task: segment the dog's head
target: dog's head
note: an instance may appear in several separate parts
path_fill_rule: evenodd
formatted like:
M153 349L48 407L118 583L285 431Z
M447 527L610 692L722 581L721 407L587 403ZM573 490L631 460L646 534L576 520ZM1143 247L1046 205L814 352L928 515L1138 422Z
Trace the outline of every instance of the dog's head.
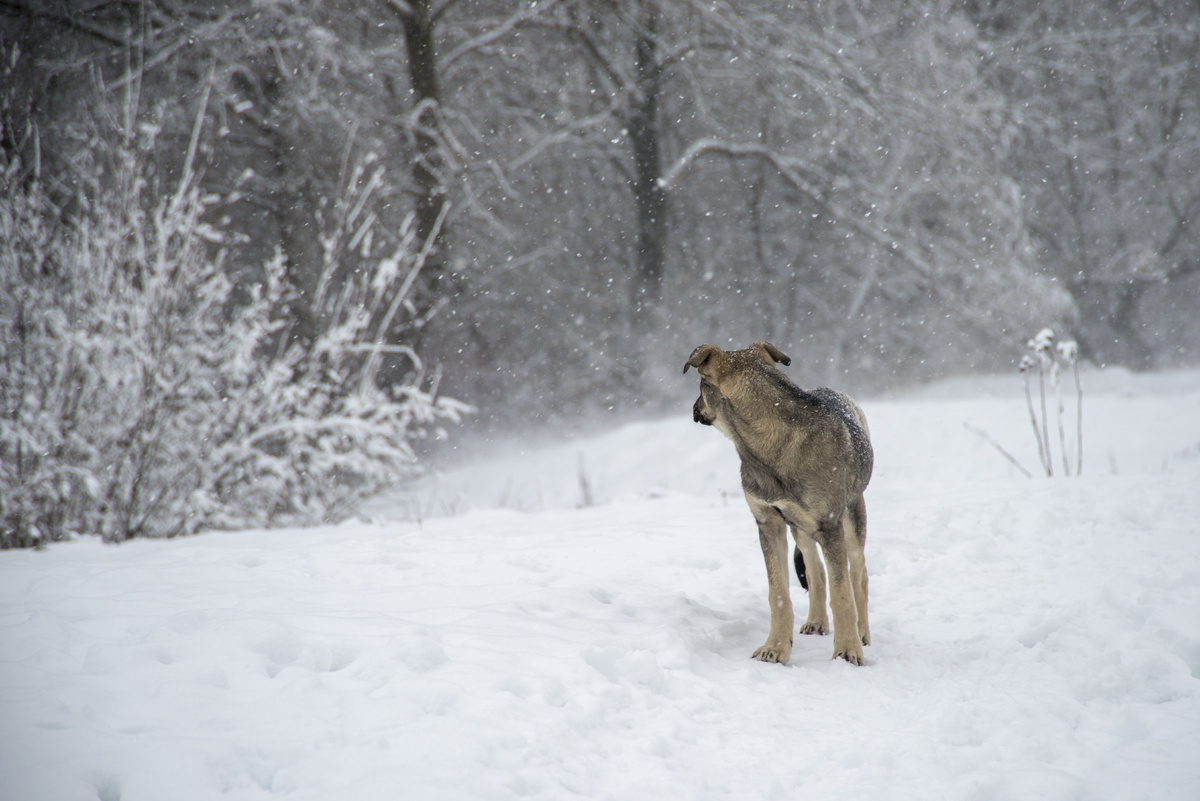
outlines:
M693 407L693 421L706 425L714 425L723 430L721 423L721 410L726 403L724 389L742 370L766 367L773 369L776 362L790 366L790 358L769 342L755 342L746 349L731 351L722 350L719 346L708 344L695 348L682 369L685 375L689 368L695 367L701 378L700 394Z

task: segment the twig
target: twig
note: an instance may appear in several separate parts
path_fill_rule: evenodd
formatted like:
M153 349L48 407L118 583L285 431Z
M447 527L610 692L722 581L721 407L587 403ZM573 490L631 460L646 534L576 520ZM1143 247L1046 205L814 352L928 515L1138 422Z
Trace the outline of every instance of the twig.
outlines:
M180 175L178 186L170 204L170 208L172 215L178 210L186 192L192 187L194 176L194 162L198 148L206 114L211 90L213 86L214 68L210 67L209 72L202 91L201 98L193 126L183 168Z
M1082 432L1082 391L1079 372L1078 361L1076 360L1072 362L1077 392L1077 452L1076 475L1081 475L1082 471L1083 439Z
M1028 373L1025 373L1025 391L1030 418L1033 429L1038 446L1038 450L1039 460L1044 470L1048 472L1047 463L1047 456L1045 452L1044 444L1040 433L1035 410L1032 400L1031 391Z
M991 445L1027 478L1032 478L1032 474L1019 463L1011 454L988 435L987 433L964 422L963 425L966 429L978 435Z
M1053 462L1050 447L1050 442L1048 430L1048 423L1046 409L1045 386L1045 368L1044 359L1039 358L1039 387L1041 407L1041 416L1042 426L1041 435L1045 448L1046 459L1045 464L1048 477L1053 475Z
M1060 451L1065 475L1070 477L1069 457L1065 435L1064 416L1064 406L1061 389L1059 364L1055 362L1051 368L1051 375L1057 403L1057 411L1056 418L1060 442Z

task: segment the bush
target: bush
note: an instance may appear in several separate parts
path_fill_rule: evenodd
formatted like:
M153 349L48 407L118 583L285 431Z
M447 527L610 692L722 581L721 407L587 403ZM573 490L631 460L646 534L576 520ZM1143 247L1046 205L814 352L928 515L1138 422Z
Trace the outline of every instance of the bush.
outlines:
M236 295L225 270L225 234L206 223L206 211L223 199L203 194L189 167L175 191L153 198L138 153L125 151L104 188L71 198L71 212L57 206L37 180L24 174L15 160L0 175L0 527L0 547L28 546L94 533L109 541L188 534L208 527L235 528L339 521L377 490L412 477L419 468L410 442L468 411L462 403L436 396L414 351L386 346L372 332L371 306L398 296L421 267L410 243L328 295L323 328L314 338L291 342L281 335L286 298L283 257L270 260L246 298ZM411 363L402 382L381 388L377 375L383 351Z

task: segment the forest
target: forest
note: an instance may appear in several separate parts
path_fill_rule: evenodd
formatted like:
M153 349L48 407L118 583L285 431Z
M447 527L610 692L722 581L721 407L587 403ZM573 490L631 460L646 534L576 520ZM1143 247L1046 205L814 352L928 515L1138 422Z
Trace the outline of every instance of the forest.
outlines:
M569 430L665 412L685 356L698 344L769 340L794 357L802 381L868 393L957 373L1014 371L1029 338L1047 326L1078 342L1082 361L1146 371L1198 362L1200 350L1200 108L1200 2L1179 0L0 0L0 546L30 546L87 533L112 541L225 528L339 521L371 494L416 475L426 455L461 431Z

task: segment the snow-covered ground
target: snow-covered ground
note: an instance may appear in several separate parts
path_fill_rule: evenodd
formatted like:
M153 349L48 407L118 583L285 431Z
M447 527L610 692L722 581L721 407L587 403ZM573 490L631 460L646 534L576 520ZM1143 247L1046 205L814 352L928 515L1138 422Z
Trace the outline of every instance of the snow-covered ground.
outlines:
M962 380L863 404L872 426L877 470L868 494L872 640L862 669L831 659L831 637L799 637L788 667L749 660L767 631L765 574L752 520L740 496L733 447L715 431L692 424L687 405L674 420L630 425L593 439L537 448L519 442L371 508L371 520L320 529L232 533L110 547L88 539L36 552L0 552L0 796L4 801L246 799L782 798L973 799L1197 799L1200 786L1200 371L1138 376L1112 371L1086 375L1084 475L1026 479L965 423L985 432L1032 470L1038 461L1019 379ZM799 619L808 600L792 579Z

